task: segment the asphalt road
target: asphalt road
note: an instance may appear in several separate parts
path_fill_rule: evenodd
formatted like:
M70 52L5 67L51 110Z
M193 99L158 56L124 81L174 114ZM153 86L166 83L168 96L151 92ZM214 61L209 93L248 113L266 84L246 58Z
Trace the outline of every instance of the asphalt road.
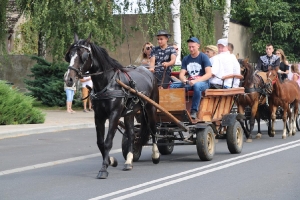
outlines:
M269 138L266 131L263 132L262 138L258 140L254 139L252 143L244 143L242 154L234 155L229 153L225 140L220 140L217 144L216 153L212 161L204 162L199 160L195 146L176 146L172 154L167 156L162 156L160 164L154 165L151 160L151 147L144 147L140 161L134 163L133 171L122 171L124 160L121 153L121 134L117 133L115 138L111 155L118 159L119 165L115 168L109 167L109 177L105 180L99 180L95 178L101 166L102 159L96 145L95 129L83 129L59 132L47 133L0 140L0 200L47 200L62 199L66 200L109 199L189 199L230 200L234 199L295 200L300 198L300 169L300 131L294 136L283 140L278 130L274 138ZM276 126L279 130L283 123L277 121Z

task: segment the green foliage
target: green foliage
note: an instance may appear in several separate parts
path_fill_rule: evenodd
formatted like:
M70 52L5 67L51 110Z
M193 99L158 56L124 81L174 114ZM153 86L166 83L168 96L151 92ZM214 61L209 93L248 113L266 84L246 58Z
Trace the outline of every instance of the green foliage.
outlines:
M182 49L182 54L185 55L189 54L186 41L189 37L194 36L198 37L201 41L202 48L207 45L215 43L214 32L214 10L223 8L225 0L181 0L180 13L181 33L182 43L181 41ZM148 0L143 3L141 1L139 4L139 8L145 8L137 11L140 13L138 23L140 31L141 29L146 37L151 41L157 32L162 29L168 30L171 32L169 24L171 23L171 10L170 5L172 0L161 1L159 0L154 0L152 1ZM147 15L141 15L142 12L152 13Z
M22 54L33 55L37 55L38 41L38 33L36 28L32 22L33 21L29 19L29 20L22 24L18 27L19 29L16 33L16 35L20 35L19 34L23 37L18 38L18 37L14 39L14 46L16 47L13 52L10 53L15 54ZM21 46L23 48L17 48Z
M0 13L0 41L4 41L3 40L7 32L5 31L7 31L6 18L6 8L8 0L1 0Z
M265 47L267 43L272 43L275 49L282 48L290 61L300 60L300 4L298 0L243 0L239 1L235 0L233 4L232 14L234 19L236 19L250 25L253 35L251 43L253 49L261 54L265 54Z
M66 95L64 91L64 84L63 80L64 74L68 66L68 63L50 63L43 59L33 55L32 59L39 61L31 69L32 75L28 75L35 79L26 79L25 82L27 84L27 88L30 92L29 94L35 97L39 101L41 101L44 105L51 106L64 106L66 101Z
M30 124L43 123L45 120L45 115L39 109L35 108L31 105L33 105L34 98L30 97L31 96L26 96L15 89L13 89L2 81L0 81L0 125L19 124Z
M39 33L45 36L46 40L47 49L51 49L51 53L53 57L54 61L61 60L67 49L73 41L75 31L80 36L88 36L89 32L93 34L93 41L97 43L108 47L112 49L123 39L121 21L120 16L112 16L113 9L118 9L118 5L113 4L113 1L109 0L93 0L89 1L75 0L57 0L53 1L43 0L38 2L33 0L17 0L19 7L32 21L33 25Z

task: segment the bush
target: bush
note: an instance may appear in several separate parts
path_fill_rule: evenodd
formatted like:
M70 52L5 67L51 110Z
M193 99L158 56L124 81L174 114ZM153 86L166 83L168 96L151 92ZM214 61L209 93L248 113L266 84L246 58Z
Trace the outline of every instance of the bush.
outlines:
M33 78L32 80L26 79L25 82L27 84L27 88L30 92L28 94L34 97L39 101L41 101L44 105L51 106L65 106L66 102L66 95L64 89L64 83L63 78L67 68L68 64L64 62L58 63L50 63L43 59L39 57L33 56L32 59L37 60L37 64L34 65L31 69L32 75L28 76Z
M34 98L29 96L26 96L15 89L13 89L3 81L0 81L0 125L19 124L30 124L43 123L45 120L45 115L39 109L35 108L33 108L33 104Z

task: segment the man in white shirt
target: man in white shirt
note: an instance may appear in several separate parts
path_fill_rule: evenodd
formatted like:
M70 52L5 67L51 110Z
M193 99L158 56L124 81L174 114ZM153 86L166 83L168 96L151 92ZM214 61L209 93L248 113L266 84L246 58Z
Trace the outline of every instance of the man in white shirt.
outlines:
M231 55L228 49L228 40L226 39L219 39L217 43L218 49L219 54L215 56L213 61L212 62L212 70L213 78L210 79L210 83L212 88L221 88L223 84L223 80L221 80L222 77L233 74L240 74L240 65L235 57ZM232 79L226 79L224 82L224 88L229 88L233 87L234 88L239 87L239 84L240 80L238 79L234 79L234 82ZM233 81L233 85L232 86L232 81Z

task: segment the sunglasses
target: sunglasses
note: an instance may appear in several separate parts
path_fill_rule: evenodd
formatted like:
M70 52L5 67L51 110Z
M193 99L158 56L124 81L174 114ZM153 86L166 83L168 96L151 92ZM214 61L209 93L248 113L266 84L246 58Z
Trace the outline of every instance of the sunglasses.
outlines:
M148 46L147 48L146 46L146 50L148 50L152 49L152 46Z
M179 48L175 48L176 52L178 49Z

